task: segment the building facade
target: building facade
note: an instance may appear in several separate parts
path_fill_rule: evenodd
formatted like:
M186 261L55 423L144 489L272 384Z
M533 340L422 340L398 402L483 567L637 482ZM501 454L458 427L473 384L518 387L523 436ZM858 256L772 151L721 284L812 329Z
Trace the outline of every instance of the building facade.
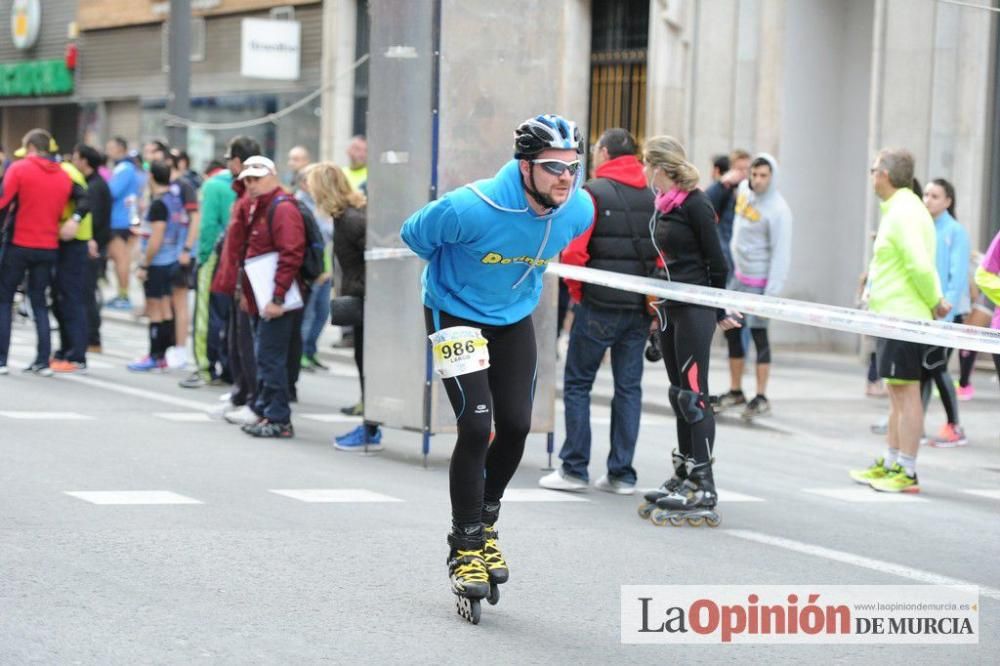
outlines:
M0 4L0 84L0 143L10 151L20 145L21 138L29 130L36 127L50 128L61 146L71 147L76 140L79 115L71 48L75 41L76 0L47 0L43 3L38 0L3 0Z
M256 120L278 112L314 93L321 87L322 9L320 0L192 0L191 107L187 145L196 168L222 155L229 137L243 133L258 139L267 154L280 156L299 143L318 154L321 100L317 98L278 119L261 123ZM167 52L169 3L146 0L81 0L79 4L80 50L77 96L81 109L81 132L93 144L119 134L134 143L164 136L168 86ZM247 51L256 48L260 55Z
M854 303L858 276L867 265L879 211L869 183L868 166L878 147L906 147L914 153L919 181L945 177L956 185L959 220L968 228L974 248L984 249L1000 226L996 202L1000 192L1000 159L994 157L997 125L997 13L938 1L870 0L655 0L650 3L650 56L649 133L669 133L683 137L702 174L709 173L712 156L737 147L773 153L781 166L780 186L795 215L794 254L786 295L792 298L848 306ZM855 337L817 329L777 326L777 339L789 342L846 348L855 344Z

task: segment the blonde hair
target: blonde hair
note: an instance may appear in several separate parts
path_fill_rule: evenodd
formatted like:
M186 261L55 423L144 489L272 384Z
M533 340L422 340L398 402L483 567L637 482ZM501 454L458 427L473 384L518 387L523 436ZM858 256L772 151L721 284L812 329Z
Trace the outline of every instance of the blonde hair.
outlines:
M306 188L319 208L332 217L336 218L342 215L348 207L361 208L366 205L366 197L353 189L340 167L331 162L319 162L307 167L305 175Z
M675 138L668 136L656 136L647 140L643 149L643 158L645 163L655 168L660 168L675 184L681 190L690 191L697 187L700 180L700 175L696 167L687 160L684 148Z

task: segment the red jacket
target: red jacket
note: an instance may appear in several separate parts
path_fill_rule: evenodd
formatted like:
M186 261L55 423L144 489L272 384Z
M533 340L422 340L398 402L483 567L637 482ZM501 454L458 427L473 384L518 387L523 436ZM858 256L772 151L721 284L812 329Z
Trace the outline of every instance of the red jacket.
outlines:
M275 276L275 296L284 297L293 282L297 277L305 256L306 238L304 222L293 198L279 187L271 192L254 199L244 195L234 205L223 248L218 270L213 280L212 291L231 295L235 295L238 270L245 259L275 251L279 253L277 272ZM242 296L241 305L251 315L258 315L255 300L252 296L249 282L244 276L241 286ZM275 198L280 195L287 195L288 201L277 204L273 217L271 230L268 229L267 212Z
M59 224L63 211L73 192L73 182L67 173L55 162L36 155L30 155L10 165L3 178L0 200L0 209L6 208L16 200L14 232L12 243L20 247L36 249L59 249Z
M637 188L645 188L647 184L642 164L638 160L635 156L628 155L609 160L596 169L594 174L594 178L604 178ZM581 235L571 241L561 254L560 261L566 264L586 267L590 259L589 244L596 223L599 207L595 200L595 218L590 227ZM564 279L573 302L578 303L582 300L582 284L577 280Z

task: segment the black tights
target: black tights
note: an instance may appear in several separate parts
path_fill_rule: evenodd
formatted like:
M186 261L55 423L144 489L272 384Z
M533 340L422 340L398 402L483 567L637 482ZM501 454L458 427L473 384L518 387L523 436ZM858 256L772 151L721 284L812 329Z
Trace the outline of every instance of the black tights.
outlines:
M958 425L958 418L957 397L952 378L947 369L952 349L945 350L939 347L934 347L927 350L924 361L924 372L921 381L921 396L925 413L931 397L931 382L937 387L946 416L948 424Z
M364 403L364 365L363 361L364 349L364 326L359 324L353 327L354 341L354 358L358 372L361 389L361 399ZM368 435L372 436L378 431L378 425L365 420L364 424Z
M759 364L769 364L771 361L771 352L769 344L768 331L766 328L751 328L750 331L753 342L756 349L756 362ZM742 330L738 328L725 331L730 359L741 359L745 357L745 352L742 339Z
M482 522L484 501L491 504L499 503L522 458L526 438L530 430L535 381L537 352L533 324L530 316L508 326L489 326L451 316L446 313L425 308L425 323L429 333L456 326L469 326L480 329L488 342L490 365L488 369L442 380L457 418L458 435L449 470L453 523L458 527L478 526ZM489 439L495 425L495 438L491 446Z
M711 462L715 436L714 412L708 405L708 376L711 342L717 322L715 309L698 306L684 305L669 307L667 312L668 324L666 330L660 336L661 349L670 384L669 399L676 416L676 423L679 452L687 458L693 458L697 465Z

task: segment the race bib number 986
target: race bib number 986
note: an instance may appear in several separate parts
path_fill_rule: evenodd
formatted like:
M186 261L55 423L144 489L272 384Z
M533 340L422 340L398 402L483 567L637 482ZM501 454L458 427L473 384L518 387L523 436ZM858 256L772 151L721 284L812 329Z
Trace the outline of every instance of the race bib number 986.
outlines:
M428 336L432 346L432 356L434 369L443 378L451 378L490 368L487 340L482 336L481 330L473 327L458 326L444 329Z

